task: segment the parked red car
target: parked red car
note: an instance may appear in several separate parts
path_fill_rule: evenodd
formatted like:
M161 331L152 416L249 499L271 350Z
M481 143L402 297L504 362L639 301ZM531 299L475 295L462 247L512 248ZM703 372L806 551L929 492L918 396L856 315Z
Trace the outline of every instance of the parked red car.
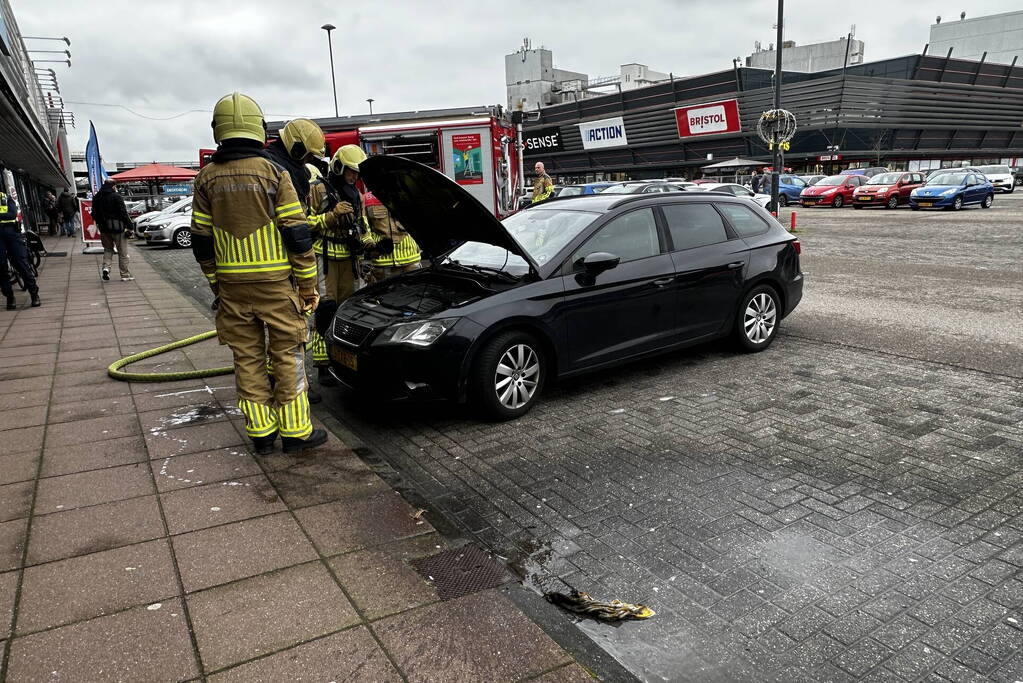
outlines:
M868 180L867 184L856 189L853 196L853 207L858 209L864 206L879 205L889 209L894 209L901 205L909 204L910 193L924 183L924 177L922 173L916 172L887 172L875 175Z
M799 199L802 206L828 205L839 208L845 204L852 203L854 191L866 182L866 177L855 175L837 175L825 177L801 191Z

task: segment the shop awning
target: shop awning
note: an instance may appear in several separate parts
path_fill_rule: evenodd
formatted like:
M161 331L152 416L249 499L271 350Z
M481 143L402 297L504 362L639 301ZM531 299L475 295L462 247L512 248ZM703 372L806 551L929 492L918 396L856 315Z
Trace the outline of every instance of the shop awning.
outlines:
M190 169L154 163L142 166L110 176L119 182L173 181L192 180L198 173Z
M700 167L702 171L713 170L722 170L758 167L770 163L768 162L739 158L738 157L733 159L704 166Z

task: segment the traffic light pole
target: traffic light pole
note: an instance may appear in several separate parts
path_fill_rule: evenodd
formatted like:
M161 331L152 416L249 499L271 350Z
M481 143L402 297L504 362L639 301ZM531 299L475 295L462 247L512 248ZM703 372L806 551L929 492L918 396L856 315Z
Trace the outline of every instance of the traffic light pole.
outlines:
M784 9L784 0L778 0L775 79L774 108L777 112L781 108L782 60L783 23ZM779 187L782 159L779 136L778 123L776 120L773 136L773 151L771 187L771 199L775 212L779 212Z

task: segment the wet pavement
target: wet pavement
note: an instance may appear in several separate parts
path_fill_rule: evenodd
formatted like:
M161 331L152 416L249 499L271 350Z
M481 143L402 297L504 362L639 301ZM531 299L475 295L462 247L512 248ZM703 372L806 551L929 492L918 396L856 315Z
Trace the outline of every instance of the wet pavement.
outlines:
M1023 277L1023 196L997 197L994 209L947 213L871 210L798 210L807 293L771 350L750 357L714 344L555 386L533 412L514 423L486 424L449 405L421 405L380 410L334 390L317 412L338 417L332 427L386 480L420 503L446 535L475 540L497 553L535 592L575 587L597 597L647 603L659 613L652 620L611 626L566 615L541 602L528 609L553 634L570 622L642 679L696 681L940 681L1023 680L1023 340L1018 333ZM147 256L169 274L191 255L159 249Z
M254 456L234 401L233 377L158 383L122 383L106 377L106 367L115 359L210 329L209 311L177 291L140 258L133 259L134 282L99 282L99 256L80 254L80 244L65 238L46 241L69 256L45 260L40 279L43 307L31 309L22 293L17 312L0 312L0 681L360 680L383 681L585 681L589 674L515 604L524 590L503 574L484 589L444 601L434 583L416 572L412 563L454 547L430 524L430 518L403 498L336 436L314 454ZM129 365L131 370L163 372L229 364L230 351L211 341Z

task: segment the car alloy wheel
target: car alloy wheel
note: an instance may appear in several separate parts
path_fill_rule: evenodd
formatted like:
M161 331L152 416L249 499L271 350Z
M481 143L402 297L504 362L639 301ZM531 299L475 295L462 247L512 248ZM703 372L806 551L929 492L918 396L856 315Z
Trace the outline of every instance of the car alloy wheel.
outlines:
M514 330L499 334L485 345L476 358L471 377L471 388L481 410L491 419L504 420L517 418L529 411L536 402L542 390L546 376L546 358L543 350L537 340L527 332Z
M960 194L960 196L955 197L952 207L952 210L957 211L962 209L963 205L963 198Z
M891 209L896 209L898 206L898 196L894 195L888 199L886 204L886 208Z
M779 306L777 293L770 286L762 285L750 291L741 301L737 323L737 337L740 345L744 350L753 352L762 350L768 347L776 335L779 321Z
M510 347L502 356L496 368L494 380L494 389L500 403L510 410L519 409L531 401L537 389L540 369L539 355L529 346L521 343Z
M789 202L787 195L783 194L784 193L779 193L779 197L778 202L781 207L787 207Z
M190 230L183 228L174 233L173 241L176 246L180 248L191 248L192 243Z
M982 208L986 209L991 207L993 204L993 194L988 194L984 199L981 204Z
M834 208L841 208L843 204L844 199L841 194L837 194L831 203Z

